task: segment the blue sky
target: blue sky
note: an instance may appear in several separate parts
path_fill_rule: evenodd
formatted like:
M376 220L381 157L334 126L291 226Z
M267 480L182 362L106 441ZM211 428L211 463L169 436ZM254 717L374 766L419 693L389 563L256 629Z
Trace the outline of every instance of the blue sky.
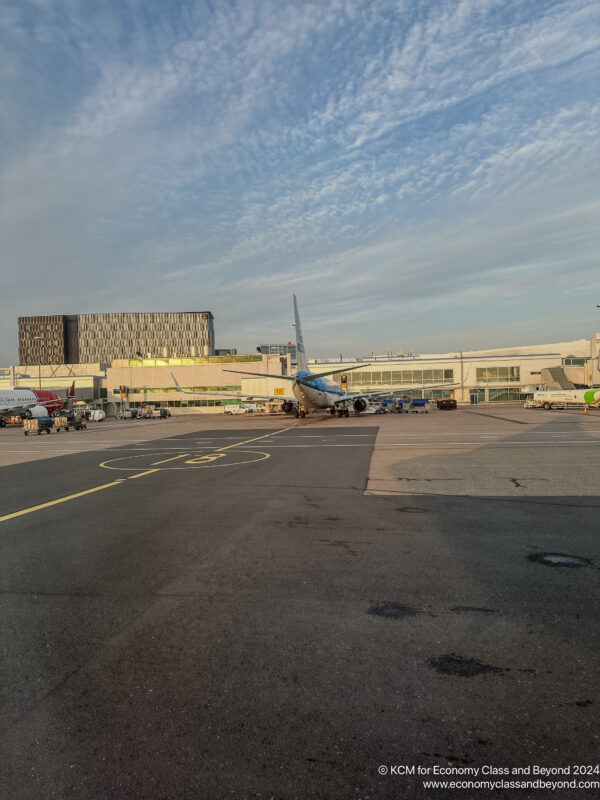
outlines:
M250 351L259 343L286 341L293 335L291 293L298 294L308 355L362 355L393 349L427 352L557 341L590 336L600 329L598 94L599 78L600 6L590 0L435 0L333 0L317 2L255 0L139 1L4 0L0 6L0 253L3 277L0 292L0 365L16 361L16 319L18 315L133 310L213 310L218 346Z

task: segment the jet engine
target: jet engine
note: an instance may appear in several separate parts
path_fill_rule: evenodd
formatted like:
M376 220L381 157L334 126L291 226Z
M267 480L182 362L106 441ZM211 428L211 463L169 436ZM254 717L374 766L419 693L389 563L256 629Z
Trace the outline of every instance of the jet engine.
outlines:
M282 403L281 408L281 409L284 413L289 414L293 412L295 407L294 403L288 400L287 400Z
M49 417L49 413L46 407L39 404L27 410L27 417L32 418Z
M361 413L367 411L369 408L369 403L366 397L357 397L353 402L353 407L356 413Z

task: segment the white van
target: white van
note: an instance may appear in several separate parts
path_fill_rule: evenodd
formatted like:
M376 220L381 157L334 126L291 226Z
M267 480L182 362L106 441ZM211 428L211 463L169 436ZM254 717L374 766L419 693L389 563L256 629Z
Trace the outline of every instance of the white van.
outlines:
M256 408L252 406L238 405L227 406L224 413L230 415L234 415L251 413L255 412Z
M89 416L90 421L101 422L106 418L106 414L104 410L98 409L94 409L90 411L90 418Z

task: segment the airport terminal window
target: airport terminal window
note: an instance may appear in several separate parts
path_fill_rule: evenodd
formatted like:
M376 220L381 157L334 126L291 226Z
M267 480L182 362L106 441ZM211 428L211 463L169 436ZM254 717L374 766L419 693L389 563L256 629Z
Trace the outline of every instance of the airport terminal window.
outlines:
M166 393L173 393L178 391L175 386L169 386L167 387L129 387L128 391L130 395L137 394ZM203 386L181 387L186 391L195 392L218 391L241 391L241 385L224 385L220 386L213 385L209 386ZM113 389L113 394L120 395L120 389Z
M585 366L586 360L585 358L573 357L568 357L564 359L563 364L566 366Z
M424 390L424 397L432 399L451 399L451 391L448 389L437 389L431 390Z
M162 358L145 358L129 359L129 367L151 367L159 365L164 366L182 366L202 365L232 363L250 363L262 361L262 355L225 356L184 357Z
M520 367L503 367L494 366L490 367L476 368L476 376L477 383L517 382L520 382Z
M514 387L505 387L496 389L490 388L489 391L489 402L498 402L517 401L527 396L522 394L520 388Z
M146 402L134 401L129 403L130 408L139 408L140 406L163 407L175 408L186 407L198 407L217 406L233 404L238 404L242 401L234 400L223 400L211 399L209 400L169 401L162 401Z
M429 383L454 383L454 369L438 369L425 369L401 370L396 369L384 370L348 370L348 385L354 389L362 387L387 386ZM340 374L332 376L334 381L341 383Z

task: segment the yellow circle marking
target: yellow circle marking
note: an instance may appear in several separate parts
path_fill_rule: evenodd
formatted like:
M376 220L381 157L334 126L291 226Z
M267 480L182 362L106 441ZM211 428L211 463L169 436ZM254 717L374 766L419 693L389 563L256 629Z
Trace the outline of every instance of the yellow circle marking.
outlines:
M247 464L259 462L270 458L270 454L258 451L246 450L241 452L251 454L257 457L240 461L215 463L220 459L236 453L212 453L198 454L184 462L182 466L154 466L160 462L154 462L153 467L155 471L200 469L215 467L223 467ZM126 456L108 460L101 462L99 466L106 469L125 471L140 471L140 465L130 467L117 464L117 462L129 461L133 459L152 458L165 454L163 451L154 454L146 453L133 456ZM194 455L192 452L184 455ZM164 461L171 461L171 458Z

